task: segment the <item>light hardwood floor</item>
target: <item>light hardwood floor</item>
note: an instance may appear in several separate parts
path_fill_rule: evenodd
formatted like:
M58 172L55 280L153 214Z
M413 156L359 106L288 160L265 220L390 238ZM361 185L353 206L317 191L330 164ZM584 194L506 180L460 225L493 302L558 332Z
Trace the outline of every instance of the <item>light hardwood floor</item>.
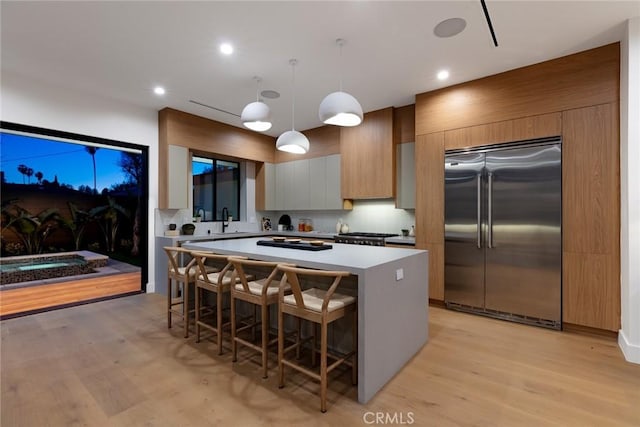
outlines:
M355 388L349 385L348 369L335 374L329 382L328 413L319 413L318 383L288 370L286 388L277 389L274 355L270 359L270 379L261 380L260 358L252 352L241 353L237 364L232 364L229 350L217 357L212 341L183 340L181 327L166 330L165 297L153 294L143 294L3 321L1 326L1 426L140 426L302 426L362 426L376 417L367 412L381 412L418 426L640 426L640 365L626 363L613 339L550 331L430 307L430 340L414 359L366 405L357 404Z

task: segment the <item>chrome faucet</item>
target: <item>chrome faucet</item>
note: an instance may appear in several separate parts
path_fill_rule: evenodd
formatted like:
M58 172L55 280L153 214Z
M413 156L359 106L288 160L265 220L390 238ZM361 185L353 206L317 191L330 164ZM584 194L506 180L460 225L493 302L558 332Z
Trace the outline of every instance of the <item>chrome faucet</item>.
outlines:
M229 219L229 212L227 207L223 207L222 212L222 233L224 233L226 228L230 227L229 226L228 217ZM225 221L227 221L226 225L225 222Z

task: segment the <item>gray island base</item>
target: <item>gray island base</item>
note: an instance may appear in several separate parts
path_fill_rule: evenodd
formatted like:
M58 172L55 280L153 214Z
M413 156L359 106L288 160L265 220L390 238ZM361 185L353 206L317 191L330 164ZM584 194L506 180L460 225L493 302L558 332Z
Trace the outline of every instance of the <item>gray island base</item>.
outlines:
M222 254L247 256L254 259L287 262L303 267L325 270L346 270L357 276L358 312L358 401L363 404L369 401L422 347L428 340L428 252L423 250L350 245L332 243L333 249L317 252L261 246L256 243L261 238L249 238L188 243L183 245L186 249L210 251Z

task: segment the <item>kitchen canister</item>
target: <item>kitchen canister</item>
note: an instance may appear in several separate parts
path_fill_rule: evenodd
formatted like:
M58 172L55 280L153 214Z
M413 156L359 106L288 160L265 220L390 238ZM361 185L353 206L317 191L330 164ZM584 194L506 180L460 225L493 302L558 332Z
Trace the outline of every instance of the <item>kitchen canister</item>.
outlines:
M338 219L338 222L336 224L336 233L341 233L342 224L342 219Z
M342 233L344 234L349 232L349 228L348 224L344 223L341 226L340 233Z

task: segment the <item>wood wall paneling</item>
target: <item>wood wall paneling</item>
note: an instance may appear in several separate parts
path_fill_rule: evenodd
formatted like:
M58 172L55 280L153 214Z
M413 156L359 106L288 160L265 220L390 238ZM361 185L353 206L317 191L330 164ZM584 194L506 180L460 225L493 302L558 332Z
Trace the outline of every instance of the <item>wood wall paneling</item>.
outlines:
M568 252L563 252L563 321L575 324L614 331L620 330L620 278L619 257L613 254L595 254Z
M397 144L401 144L411 142L415 142L415 104L411 104L403 107L394 108L393 113L394 142Z
M340 154L340 127L327 125L301 132L309 139L310 145L309 151L304 154L294 154L276 150L275 153L275 163L322 157L335 154Z
M416 244L423 245L430 243L444 244L444 132L439 132L433 134L417 136L415 148L416 188Z
M456 129L560 111L613 102L619 100L619 42L605 46L457 85L422 94L416 95L416 134L420 135L446 130Z
M423 249L429 250L429 289L428 291L429 299L433 300L444 301L444 244L428 243Z
M619 164L618 103L597 106L567 111L563 113L563 245L564 251L590 253L609 254L619 249L620 212L619 207Z
M266 178L265 174L266 170L265 162L255 162L255 209L258 211L262 211L266 210Z
M393 198L395 194L395 147L393 143L393 107L383 109L365 114L363 123L356 127L342 128L340 140L341 164L341 194L344 199L360 199Z
M561 135L562 129L562 114L558 112L516 119L452 130L445 132L445 150L467 148L518 141L548 137Z
M275 154L275 139L270 136L261 134L176 110L165 108L160 113L161 130L164 126L164 139L167 144L183 146L195 151L220 154L226 156L257 161L274 162Z

